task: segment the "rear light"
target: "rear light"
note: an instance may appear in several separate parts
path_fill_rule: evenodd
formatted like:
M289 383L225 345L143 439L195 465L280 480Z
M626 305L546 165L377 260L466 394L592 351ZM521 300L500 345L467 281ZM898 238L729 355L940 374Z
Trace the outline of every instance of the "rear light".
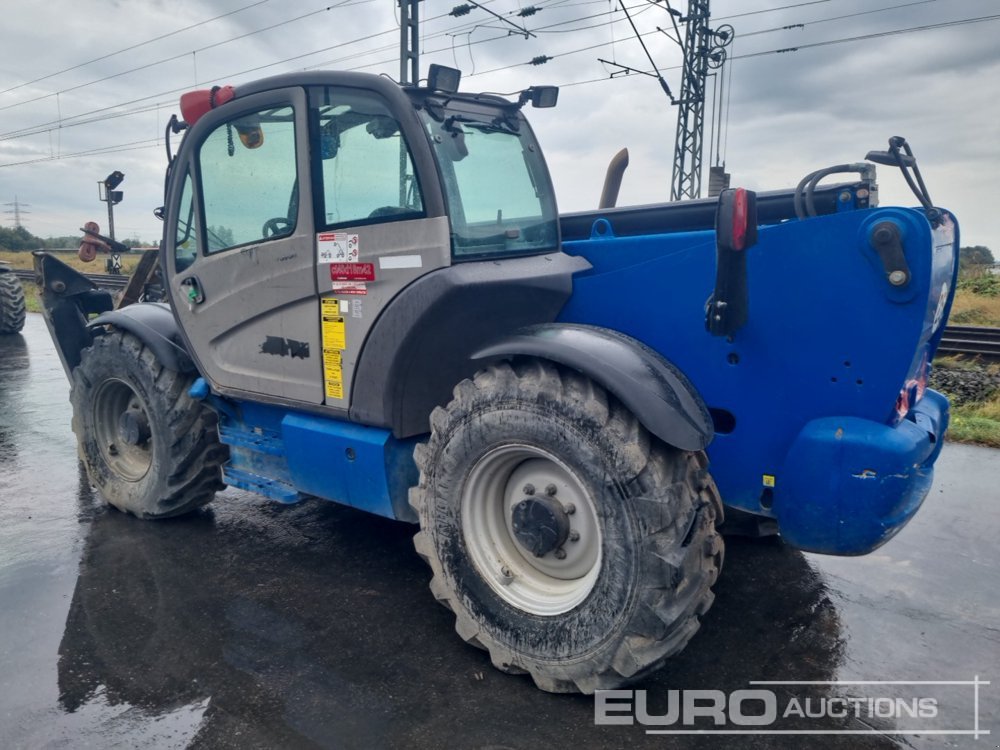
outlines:
M716 217L717 242L724 250L741 251L753 246L757 240L756 194L743 188L726 189L720 196Z
M747 224L747 219L748 211L746 190L742 188L737 188L733 209L732 220L732 226L733 248L736 250L742 250L746 247Z

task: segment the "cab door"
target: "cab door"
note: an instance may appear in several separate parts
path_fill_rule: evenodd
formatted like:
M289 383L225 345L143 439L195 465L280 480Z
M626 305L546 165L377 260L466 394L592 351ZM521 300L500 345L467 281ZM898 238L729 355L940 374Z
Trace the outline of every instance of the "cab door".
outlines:
M311 187L309 178L308 109L304 90L295 88L247 96L204 116L186 137L172 169L179 171L168 200L165 258L170 296L190 352L215 391L236 395L246 394L274 401L319 404L324 400L321 357L319 301L317 296Z

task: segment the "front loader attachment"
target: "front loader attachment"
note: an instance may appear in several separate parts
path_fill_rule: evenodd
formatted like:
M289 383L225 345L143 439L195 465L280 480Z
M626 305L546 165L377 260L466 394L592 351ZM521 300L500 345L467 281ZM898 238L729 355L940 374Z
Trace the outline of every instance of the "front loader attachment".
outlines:
M34 254L34 266L42 300L43 315L68 377L79 363L82 350L92 343L94 334L87 326L91 318L114 309L114 301L110 292L99 289L95 283L51 254L37 250Z

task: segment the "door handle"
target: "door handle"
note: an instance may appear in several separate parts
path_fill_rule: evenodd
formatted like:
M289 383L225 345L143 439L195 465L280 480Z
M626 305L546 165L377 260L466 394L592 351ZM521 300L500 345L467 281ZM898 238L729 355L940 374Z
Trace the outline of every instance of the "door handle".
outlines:
M187 302L191 306L203 303L205 298L202 286L199 280L196 276L189 276L181 281L180 285L184 291Z

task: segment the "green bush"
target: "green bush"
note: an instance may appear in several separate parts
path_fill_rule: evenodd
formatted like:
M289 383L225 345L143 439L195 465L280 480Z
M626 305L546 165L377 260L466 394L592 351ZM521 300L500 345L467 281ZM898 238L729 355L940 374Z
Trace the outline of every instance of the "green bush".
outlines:
M978 295L992 297L1000 296L1000 275L986 274L982 274L965 278L961 278L958 283L958 288L966 290Z

